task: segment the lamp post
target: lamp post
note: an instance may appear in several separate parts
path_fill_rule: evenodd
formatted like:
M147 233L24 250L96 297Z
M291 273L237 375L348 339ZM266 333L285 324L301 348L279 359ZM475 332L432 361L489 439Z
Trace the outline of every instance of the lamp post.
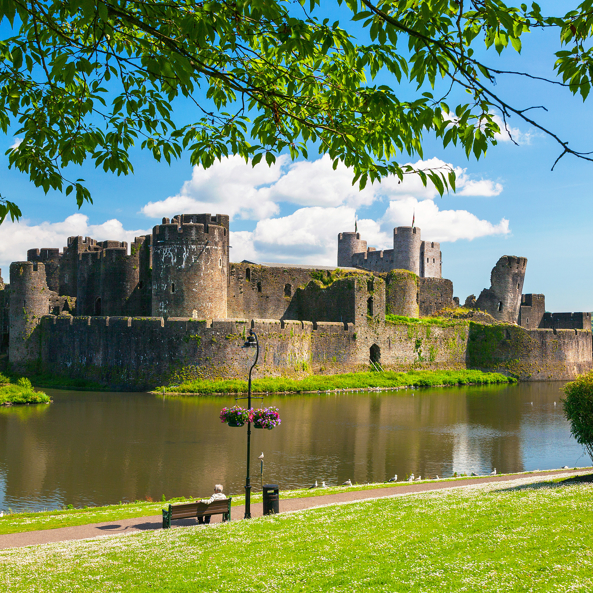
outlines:
M248 404L247 409L251 411L252 385L252 372L257 363L259 356L259 343L256 333L251 329L243 346L243 348L256 348L256 354L255 359L249 371L248 390ZM250 450L251 428L251 418L248 419L247 440L247 470L245 490L245 513L244 518L247 519L251 518L250 503L251 486L250 479Z

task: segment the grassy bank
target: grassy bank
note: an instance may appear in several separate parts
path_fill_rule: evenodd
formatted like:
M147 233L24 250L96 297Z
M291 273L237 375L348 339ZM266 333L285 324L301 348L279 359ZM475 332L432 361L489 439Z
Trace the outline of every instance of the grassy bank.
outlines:
M43 403L51 403L51 398L42 392L34 391L30 380L26 378L20 378L13 382L9 378L0 373L0 405L19 405Z
M111 591L115 590L208 591L544 591L591 590L593 586L593 545L590 535L593 525L593 484L575 479L547 483L540 477L502 484L495 484L325 507L265 518L221 524L208 528L190 527L39 546L21 550L0 551L0 589L7 591Z
M513 383L517 380L498 373L487 373L475 370L433 371L391 372L368 372L331 375L315 375L300 379L274 377L254 379L252 383L253 391L259 393L292 393L379 388L384 389L408 387L452 386L474 384L480 385ZM193 380L177 385L159 387L154 393L187 394L243 393L247 391L247 381L239 380Z
M160 515L162 509L165 505L196 500L203 497L197 495L193 497L180 497L157 502L153 501L137 501L130 503L121 503L113 505L34 512L6 513L0 520L0 535L76 526L150 516ZM348 487L342 486L330 486L326 488L308 489L281 490L281 500L324 496L338 493L400 487L410 485L405 480L395 483L380 483L354 484ZM453 486L457 482L478 479L483 476L470 477L464 476L452 478L441 478L438 482L447 482ZM233 495L232 507L244 505L244 495ZM259 503L263 500L261 492L253 492L251 498L252 503ZM545 477L546 472L520 474L520 475ZM428 479L417 483L429 483L437 481Z

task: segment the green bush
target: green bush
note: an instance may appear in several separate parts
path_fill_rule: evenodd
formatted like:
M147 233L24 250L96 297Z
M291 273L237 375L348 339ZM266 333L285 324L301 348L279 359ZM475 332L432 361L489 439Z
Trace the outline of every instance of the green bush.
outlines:
M583 445L585 449L593 461L593 372L591 372L580 376L574 381L568 384L563 388L566 396L563 400L563 404L564 412L571 426L571 433L579 444Z
M0 373L0 385L6 385L10 383L10 379L6 376L4 374Z
M31 382L28 378L24 377L22 377L17 380L17 385L25 389L32 389L33 387Z

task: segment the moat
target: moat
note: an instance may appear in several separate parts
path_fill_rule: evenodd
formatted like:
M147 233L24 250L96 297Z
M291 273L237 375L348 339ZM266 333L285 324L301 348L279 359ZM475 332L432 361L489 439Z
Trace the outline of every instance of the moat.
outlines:
M258 454L265 452L264 483L278 483L282 489L305 487L317 480L334 485L351 478L353 482L379 482L397 473L401 481L408 473L429 477L466 473L510 472L590 465L590 460L570 435L560 402L562 383L554 382L498 387L468 387L375 393L328 394L266 398L265 404L279 406L283 422L277 430L253 430L253 482L257 491L260 484ZM231 428L217 420L221 407L234 403L234 397L163 399L150 394L48 391L55 401L52 405L0 408L0 510L50 509L72 504L77 507L167 497L209 494L214 483L221 482L230 494L242 493L244 484L246 428Z

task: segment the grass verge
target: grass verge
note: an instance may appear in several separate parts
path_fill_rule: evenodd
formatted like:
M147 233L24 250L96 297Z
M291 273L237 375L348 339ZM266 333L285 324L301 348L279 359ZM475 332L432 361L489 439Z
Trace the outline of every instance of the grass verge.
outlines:
M196 500L205 496L180 497L158 502L150 501L136 501L132 503L121 503L112 505L34 512L9 513L0 518L0 535L76 526L150 516L159 515L165 505ZM400 487L410 485L407 481L394 482L357 484L349 487L341 486L330 486L326 488L308 489L281 490L281 500L324 496L338 493ZM466 476L447 478L439 480L453 483L465 480L478 479L485 476L470 477ZM244 505L244 495L236 495L232 494L232 507ZM253 504L262 502L262 493L254 492L250 497ZM422 480L418 483L430 483L438 480ZM538 472L537 476L545 476L545 472ZM528 473L524 475L535 475Z
M4 375L0 373L0 405L19 405L43 403L51 403L51 398L42 392L34 391L33 387L29 379L25 378L19 378L15 383L11 383L10 379Z
M549 483L533 477L517 481L324 507L258 519L221 524L208 528L192 527L37 546L32 548L0 551L0 587L6 591L106 591L123 590L146 591L354 591L560 591L593 589L593 483L573 479Z
M394 372L366 372L331 375L317 375L299 379L275 377L253 379L252 388L255 393L295 393L363 389L391 389L408 387L452 386L474 384L481 385L513 383L517 380L498 373L490 373L474 370L462 370L440 371L422 370L424 371ZM153 393L159 393L197 395L223 393L242 393L247 391L247 381L237 380L194 380L175 385L159 387Z

